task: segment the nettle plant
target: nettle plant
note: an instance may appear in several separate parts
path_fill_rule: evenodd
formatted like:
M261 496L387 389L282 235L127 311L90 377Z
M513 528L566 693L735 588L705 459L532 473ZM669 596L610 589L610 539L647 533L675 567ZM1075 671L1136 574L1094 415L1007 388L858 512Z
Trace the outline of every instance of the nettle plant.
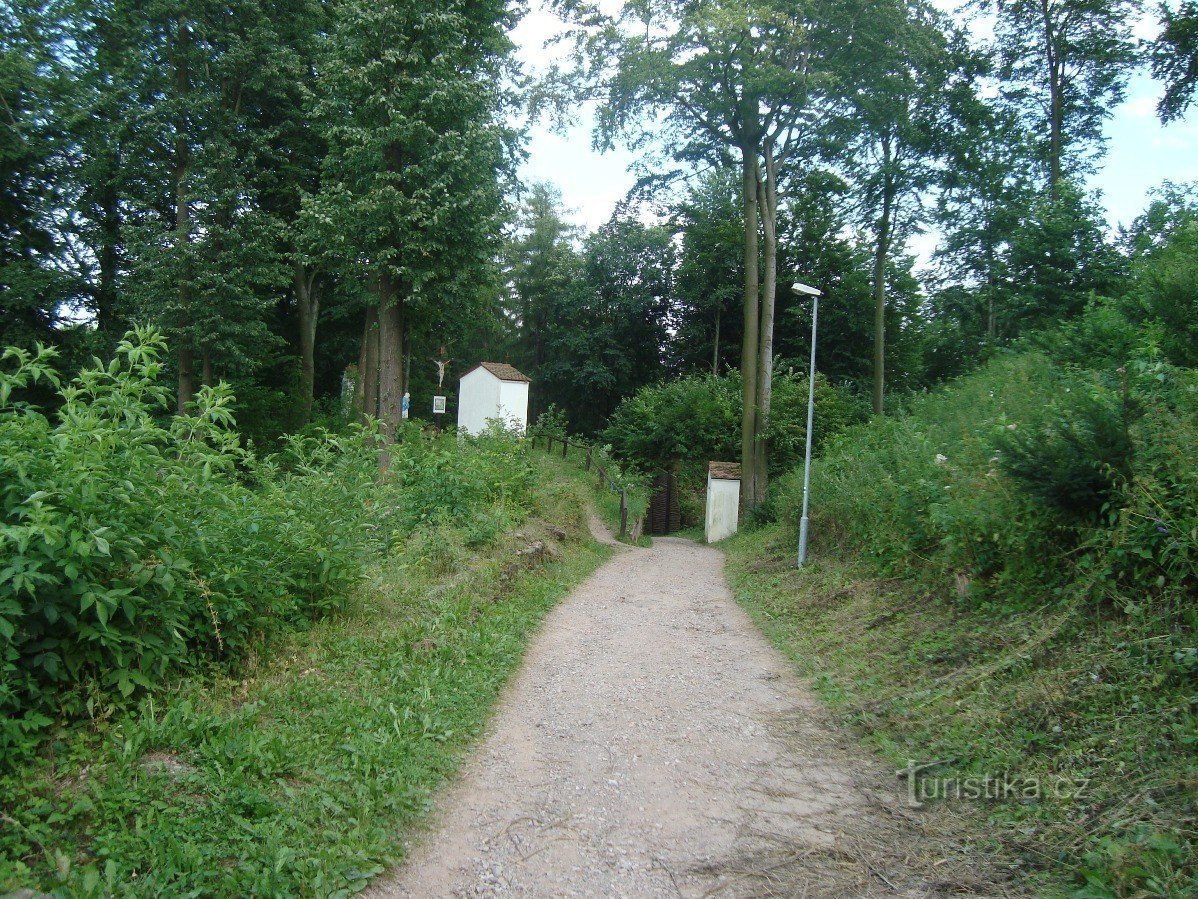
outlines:
M209 658L233 660L280 622L306 619L334 602L361 572L359 561L367 543L362 489L374 475L373 455L363 435L312 437L273 459L258 461L240 445L231 408L234 398L226 384L201 389L189 414L169 415L170 394L160 382L165 339L151 328L126 334L110 364L97 361L60 390L61 406L52 416L17 398L36 382L58 384L51 350L6 350L0 378L0 697L0 748L21 744L50 720L49 714L77 715L156 684L173 668Z

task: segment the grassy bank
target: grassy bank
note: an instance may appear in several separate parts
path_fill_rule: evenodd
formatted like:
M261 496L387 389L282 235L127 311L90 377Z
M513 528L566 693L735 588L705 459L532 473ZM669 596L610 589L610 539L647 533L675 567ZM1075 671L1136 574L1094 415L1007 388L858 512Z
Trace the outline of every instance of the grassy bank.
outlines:
M1194 459L1185 449L1195 428L1193 388L1185 373L1151 368L1151 383L1108 389L1100 374L1058 368L1040 356L1004 359L916 403L907 416L850 430L830 447L816 468L812 566L800 573L794 568L796 481L780 483L774 499L779 520L727 543L730 578L738 598L826 701L899 769L909 760L940 763L928 775L953 778L1007 775L1039 793L972 804L1041 892L1063 891L1090 897L1195 895L1198 834L1198 701L1196 697L1193 510ZM1065 452L1101 452L1108 417L1128 444L1128 458L1090 467ZM1091 512L1054 505L1052 488L1080 485L1099 494L1102 506ZM1095 500L1076 489L1063 495L1072 502ZM1029 434L1017 444L1007 434Z
M29 885L79 895L336 895L354 891L401 856L403 841L427 812L433 792L452 774L465 749L481 731L501 687L519 663L528 636L556 601L607 557L587 536L584 514L594 492L572 464L532 454L530 490L509 528L484 540L445 519L417 529L381 559L340 612L271 645L269 652L240 666L236 673L185 676L146 695L135 707L80 725L58 727L33 759L2 776L0 891Z

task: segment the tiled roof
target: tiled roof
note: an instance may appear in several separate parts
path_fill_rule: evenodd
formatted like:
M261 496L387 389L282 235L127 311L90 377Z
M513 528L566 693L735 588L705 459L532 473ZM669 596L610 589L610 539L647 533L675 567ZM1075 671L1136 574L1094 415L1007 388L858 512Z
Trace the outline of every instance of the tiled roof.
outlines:
M741 467L740 463L714 461L709 463L709 476L716 479L733 480L741 480Z
M481 367L503 381L524 382L530 383L531 379L509 364L505 363L489 362L484 361L465 374L468 374Z

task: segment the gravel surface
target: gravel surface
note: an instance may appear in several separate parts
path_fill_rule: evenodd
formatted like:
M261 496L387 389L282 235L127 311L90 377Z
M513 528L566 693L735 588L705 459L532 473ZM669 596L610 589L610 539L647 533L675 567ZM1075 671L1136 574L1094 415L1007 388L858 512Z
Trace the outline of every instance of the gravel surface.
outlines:
M505 694L483 743L442 799L430 830L412 849L406 865L370 890L373 896L900 896L1005 894L986 865L946 833L952 830L933 814L908 808L896 775L840 731L729 595L719 550L689 541L657 537L652 548L624 548L550 614L529 648L524 666Z

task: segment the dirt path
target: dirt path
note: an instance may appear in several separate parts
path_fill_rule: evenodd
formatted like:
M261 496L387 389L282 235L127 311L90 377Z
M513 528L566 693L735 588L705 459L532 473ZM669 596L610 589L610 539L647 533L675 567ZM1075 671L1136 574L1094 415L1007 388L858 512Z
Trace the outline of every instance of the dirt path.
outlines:
M895 774L836 732L813 698L731 598L723 576L721 552L689 541L658 538L651 549L623 549L551 613L496 714L489 735L442 802L435 825L393 878L375 885L374 896L698 896L713 895L864 896L987 895L976 860L960 847L934 833L931 818L908 808Z

